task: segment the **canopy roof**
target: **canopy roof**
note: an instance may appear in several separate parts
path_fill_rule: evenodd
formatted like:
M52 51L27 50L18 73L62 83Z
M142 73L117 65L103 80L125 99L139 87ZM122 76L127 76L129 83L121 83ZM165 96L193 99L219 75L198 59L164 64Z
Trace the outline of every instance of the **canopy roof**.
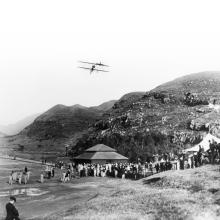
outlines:
M211 141L211 144L213 140L218 143L220 143L220 139L214 136L209 133L210 134L207 134L201 142L193 147L185 150L185 152L195 152L199 151L199 146L201 146L204 150L205 151L209 150L209 141Z
M94 146L85 150L85 152L78 156L73 159L84 160L128 160L128 158L123 156L116 152L116 150L103 144L98 144Z
M116 152L116 150L103 144L98 144L94 146L90 148L89 148L86 150L84 151L89 152Z
M74 158L76 159L93 160L101 160L99 159L108 160L127 160L128 158L123 156L116 152L84 152L84 153Z

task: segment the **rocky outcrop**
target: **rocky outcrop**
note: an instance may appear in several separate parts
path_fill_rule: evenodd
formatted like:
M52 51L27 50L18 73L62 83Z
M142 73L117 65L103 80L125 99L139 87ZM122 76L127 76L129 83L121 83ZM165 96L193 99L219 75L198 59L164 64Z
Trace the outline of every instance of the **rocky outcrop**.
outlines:
M208 105L209 103L209 101L207 99L203 98L203 99L198 97L196 93L193 94L189 92L188 92L184 94L184 103L189 106L205 105Z

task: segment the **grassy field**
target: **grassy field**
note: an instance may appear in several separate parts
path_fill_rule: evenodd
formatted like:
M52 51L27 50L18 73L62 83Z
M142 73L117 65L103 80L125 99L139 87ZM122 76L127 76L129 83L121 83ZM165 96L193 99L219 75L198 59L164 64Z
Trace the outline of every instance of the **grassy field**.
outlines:
M39 141L41 140L31 138L23 135L17 135L13 136L10 136L2 138L0 138L0 154L1 154L26 158L27 159L40 160L43 158L48 160L46 161L54 161L55 158L66 155L65 154L65 148L64 144L66 140L65 139L53 140L45 140Z
M38 182L40 171L44 168L40 165L36 164L27 164L21 162L5 160L0 159L0 216L5 217L5 205L8 200L8 194L13 193L15 189L19 192L24 192L17 196L17 201L16 206L20 213L21 219L28 219L32 220L43 219L49 220L50 219L89 219L93 220L106 219L127 219L131 220L136 219L193 219L197 220L204 219L220 219L220 177L219 166L213 166L209 165L194 169L175 171L169 171L154 175L144 179L136 181L107 178L95 178L91 177L71 180L69 183L61 183L60 178L60 171L56 169L56 175L54 179L48 180L43 184ZM32 173L30 181L27 185L19 185L15 184L10 187L7 183L8 175L12 169L23 168L26 164ZM33 194L27 192L32 189L39 190Z

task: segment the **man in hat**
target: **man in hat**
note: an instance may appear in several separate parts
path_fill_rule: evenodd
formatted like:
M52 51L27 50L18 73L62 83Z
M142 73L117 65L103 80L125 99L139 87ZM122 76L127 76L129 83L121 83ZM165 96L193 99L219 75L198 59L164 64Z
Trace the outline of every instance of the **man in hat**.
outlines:
M7 215L5 220L20 220L18 210L15 208L14 203L16 202L16 198L14 196L10 196L10 200L9 203L6 204L6 209Z

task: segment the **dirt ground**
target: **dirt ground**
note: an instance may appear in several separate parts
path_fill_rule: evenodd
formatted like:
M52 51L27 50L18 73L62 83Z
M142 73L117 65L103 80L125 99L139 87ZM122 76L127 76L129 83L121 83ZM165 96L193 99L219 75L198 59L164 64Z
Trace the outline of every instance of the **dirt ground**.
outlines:
M74 179L67 183L62 183L60 180L61 174L60 170L56 170L54 178L46 180L43 184L39 183L40 173L44 167L39 164L26 163L13 160L0 159L0 219L4 219L5 213L5 205L8 201L9 195L15 194L17 199L16 206L19 211L21 219L27 220L47 219L91 219L95 220L100 219L127 219L131 220L136 219L193 219L197 220L204 219L220 219L220 177L219 166L205 166L200 168L177 171L169 171L154 175L144 179L136 181L110 178L97 178L91 177L78 179ZM25 165L31 170L30 182L26 185L20 185L16 184L10 185L7 183L10 170L23 169Z
M105 188L109 190L111 186L105 184L107 178L84 178L71 180L71 182L65 183L60 182L61 175L61 171L58 169L55 170L55 177L50 179L45 179L45 182L43 184L39 182L40 176L41 171L44 170L44 165L28 163L14 160L8 160L0 158L0 187L1 185L0 194L0 216L6 216L5 205L8 201L10 195L14 195L17 199L16 206L19 211L21 219L44 219L44 216L49 216L53 213L58 213L65 210L71 208L75 204L87 201L94 197L101 188ZM8 183L8 177L12 170L17 170L24 169L25 165L31 171L30 180L27 185L15 183L16 184L10 185ZM61 215L58 219L62 219Z

